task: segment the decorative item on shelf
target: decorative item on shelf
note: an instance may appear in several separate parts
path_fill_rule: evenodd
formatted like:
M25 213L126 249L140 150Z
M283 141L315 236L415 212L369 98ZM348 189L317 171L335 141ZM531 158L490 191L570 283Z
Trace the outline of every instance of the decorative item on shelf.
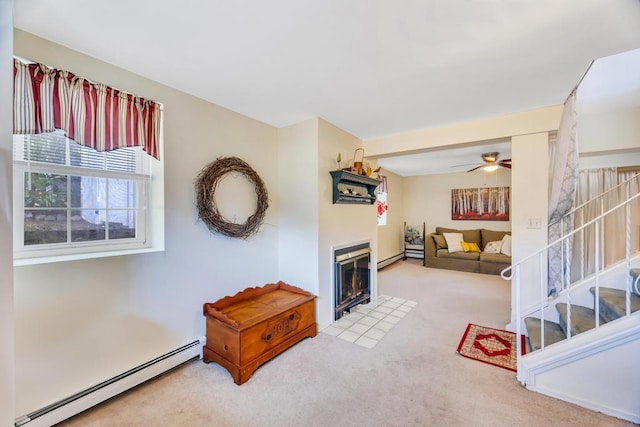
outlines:
M338 153L336 160L337 166L337 170L341 170L341 162L342 160L341 153Z
M364 150L363 148L359 148L354 151L354 161L353 165L355 173L359 175L363 175ZM359 161L358 158L358 153L359 151L361 155Z

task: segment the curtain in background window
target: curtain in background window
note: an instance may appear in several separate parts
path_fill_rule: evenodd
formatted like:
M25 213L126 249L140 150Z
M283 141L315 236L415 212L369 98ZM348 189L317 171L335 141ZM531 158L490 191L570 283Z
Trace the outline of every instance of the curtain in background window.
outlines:
M59 129L63 130L68 137L85 146L91 147L99 151L109 151L124 147L142 146L145 151L154 158L159 159L160 105L156 103L99 83L95 83L66 71L59 70L35 63L27 64L14 58L14 134L35 134L49 132Z
M379 175L381 183L378 187L378 193L376 202L377 214L377 225L387 225L387 218L386 218L388 206L387 203L387 180L386 176Z
M635 170L619 170L615 168L607 168L584 170L579 171L576 199L576 206L586 203L583 215L576 216L575 221L577 227L623 202L629 197L640 192L640 176L636 176L640 171L639 167ZM626 252L626 220L625 209L620 209L606 216L600 229L602 241L600 251L599 269L602 269L624 259ZM571 275L572 281L580 280L581 276L582 267L586 276L595 272L596 261L595 254L596 237L595 232L595 226L591 225L586 228L583 233L576 233L574 240L575 253L572 262ZM631 246L632 254L640 250L640 200L636 200L631 206ZM595 198L628 180L628 185L623 185L600 198ZM584 250L584 266L579 258Z
M550 243L562 237L563 233L573 230L572 218L566 218L564 222L565 230L561 230L561 218L570 211L573 206L577 178L578 160L578 153L576 132L577 120L575 108L576 100L576 90L566 100L550 165L549 200L549 219L548 242ZM552 295L562 288L563 276L569 284L569 268L572 248L570 244L565 244L565 260L563 264L562 245L555 245L550 248L548 254L548 294Z

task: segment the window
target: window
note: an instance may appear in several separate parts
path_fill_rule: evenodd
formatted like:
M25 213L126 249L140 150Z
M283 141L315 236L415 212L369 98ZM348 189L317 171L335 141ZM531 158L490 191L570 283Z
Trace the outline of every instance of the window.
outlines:
M376 203L377 215L377 225L382 226L387 225L387 212L388 208L387 201L387 180L386 176L379 175L381 183L378 187L378 191Z
M149 206L151 157L143 152L142 147L125 147L112 151L100 151L81 145L66 137L61 130L52 132L28 135L14 135L13 165L14 169L14 253L15 259L91 252L144 248L149 246Z
M14 149L14 265L162 250L164 246L163 167L160 157L162 106L158 103L47 65L14 58L14 113L13 117Z

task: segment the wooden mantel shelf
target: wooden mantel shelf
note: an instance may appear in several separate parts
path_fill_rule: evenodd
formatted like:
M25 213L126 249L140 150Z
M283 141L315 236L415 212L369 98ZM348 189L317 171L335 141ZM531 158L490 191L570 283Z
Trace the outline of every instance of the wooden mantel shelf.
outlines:
M376 200L375 191L381 181L376 179L346 171L340 170L330 171L333 181L333 204L374 204Z

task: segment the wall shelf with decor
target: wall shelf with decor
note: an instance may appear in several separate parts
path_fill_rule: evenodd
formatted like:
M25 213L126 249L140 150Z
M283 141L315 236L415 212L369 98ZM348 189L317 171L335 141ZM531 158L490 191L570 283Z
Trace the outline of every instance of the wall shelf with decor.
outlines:
M330 171L333 181L333 204L374 204L376 200L375 191L381 181L365 176L342 170Z

